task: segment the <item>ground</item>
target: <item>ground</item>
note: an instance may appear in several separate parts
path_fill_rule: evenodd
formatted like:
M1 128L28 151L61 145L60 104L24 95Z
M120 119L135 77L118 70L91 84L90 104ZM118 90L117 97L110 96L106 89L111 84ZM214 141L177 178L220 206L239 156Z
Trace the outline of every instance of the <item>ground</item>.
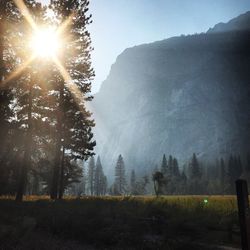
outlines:
M144 197L132 197L85 197L78 199L71 197L61 201L51 201L46 197L26 197L24 202L20 203L15 202L11 197L1 197L0 202L0 249L6 250L11 249L73 249L157 249L217 249L217 246L239 248L240 242L236 197L232 196L184 196Z

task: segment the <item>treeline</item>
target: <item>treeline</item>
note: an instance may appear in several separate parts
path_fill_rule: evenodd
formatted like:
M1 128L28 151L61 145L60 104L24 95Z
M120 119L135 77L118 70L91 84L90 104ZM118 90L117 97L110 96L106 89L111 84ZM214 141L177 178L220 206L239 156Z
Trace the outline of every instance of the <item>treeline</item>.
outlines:
M114 176L109 178L114 180L109 183L107 177L104 172L100 156L98 156L96 162L93 156L87 161L89 162L82 163L82 175L78 182L79 183L74 184L67 190L68 194L73 195L79 196L86 195L92 196L111 195L144 195L149 193L148 188L150 181L149 176L145 174L142 178L137 178L134 170L132 170L130 178L127 175L125 165L123 158L120 154L114 167Z
M198 160L196 154L193 154L190 161L183 165L182 169L180 170L177 159L174 158L170 155L167 161L165 154L163 157L160 169L156 169L153 173L154 190L157 195L162 194L188 194L192 195L199 194L235 194L235 181L240 178L250 180L250 155L248 155L244 165L240 156L232 155L226 160L222 158L220 160L216 159L214 163L206 163Z
M177 159L171 155L167 158L164 154L160 164L160 167L156 166L143 174L138 174L133 169L128 173L123 157L120 154L113 170L113 181L108 182L106 176L104 175L100 157L98 157L96 164L93 156L88 163L88 167L81 183L76 185L73 194L96 195L150 195L154 194L159 195L199 195L212 194L217 195L235 194L235 181L239 178L243 178L250 181L250 154L248 155L243 164L240 156L232 155L227 159L218 159L211 163L207 163L197 158L196 154L193 154L189 161L180 167Z
M77 163L78 160L86 160L92 155L95 144L93 138L92 129L94 122L91 117L91 113L85 108L85 102L91 100L91 81L95 75L92 68L90 55L92 50L90 36L86 28L91 21L91 17L88 13L88 0L52 1L48 7L44 7L34 0L15 1L11 0L0 1L0 136L1 140L0 147L0 195L16 195L16 200L21 201L24 194L36 194L45 193L50 195L52 199L61 198L68 186L80 179L82 170ZM50 26L59 28L55 31L60 37L61 49L53 59L39 58L30 47L30 40L36 30L35 25L37 28ZM49 19L47 13L48 9L54 13L53 19Z

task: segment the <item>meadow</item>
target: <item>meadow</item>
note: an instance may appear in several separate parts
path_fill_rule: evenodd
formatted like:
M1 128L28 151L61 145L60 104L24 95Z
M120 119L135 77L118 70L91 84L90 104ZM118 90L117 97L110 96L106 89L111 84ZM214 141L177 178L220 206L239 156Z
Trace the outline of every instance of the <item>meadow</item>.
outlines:
M80 198L68 197L61 201L52 201L47 197L27 196L22 203L15 202L12 197L1 197L0 202L0 249L127 249L224 249L218 246L240 247L240 240L236 196L163 196L158 198L149 196L136 197L132 196L120 197L107 196L103 197L84 197Z

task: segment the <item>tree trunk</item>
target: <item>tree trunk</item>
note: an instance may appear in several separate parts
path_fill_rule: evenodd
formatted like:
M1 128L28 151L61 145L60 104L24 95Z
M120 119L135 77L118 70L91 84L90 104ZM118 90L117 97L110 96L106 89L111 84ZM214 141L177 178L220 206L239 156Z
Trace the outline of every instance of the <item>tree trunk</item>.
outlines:
M53 169L51 185L51 190L50 195L51 199L57 199L59 194L59 185L60 171L61 159L62 139L62 116L63 102L63 98L64 86L62 82L60 85L60 86L59 109L57 115L57 129L56 134L57 132L56 139L57 137L56 144L56 152L55 161Z
M65 147L63 146L61 161L61 169L60 178L59 193L59 199L62 199L63 198L64 188L64 161L65 151Z
M25 192L27 181L28 168L30 167L31 159L31 155L30 157L31 152L32 136L32 87L33 81L31 77L29 89L28 118L28 125L26 138L25 143L24 156L20 174L18 186L17 188L16 201L21 201L23 200L23 196Z
M1 90L2 88L2 82L4 77L5 71L3 59L4 49L4 34L6 13L6 1L0 1L0 78Z

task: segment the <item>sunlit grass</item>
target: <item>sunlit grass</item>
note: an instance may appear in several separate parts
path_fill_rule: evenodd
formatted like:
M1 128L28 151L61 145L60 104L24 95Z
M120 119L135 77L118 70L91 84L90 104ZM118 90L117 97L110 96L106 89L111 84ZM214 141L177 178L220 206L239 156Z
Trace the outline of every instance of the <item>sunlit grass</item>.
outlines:
M172 205L177 206L183 209L191 210L199 207L204 209L220 211L237 211L237 203L236 196L230 195L221 196L219 195L208 196L186 195L178 196L161 196L157 198L154 196L104 196L100 197L92 196L84 196L80 197L72 196L65 196L63 201L73 201L77 200L84 201L95 201L99 200L106 201L121 202L125 201L130 202L138 202L145 205L152 203L159 206L165 206ZM40 200L49 201L50 197L45 195L39 196L33 195L24 196L24 201L38 201ZM0 200L13 200L16 198L13 196L0 196Z

